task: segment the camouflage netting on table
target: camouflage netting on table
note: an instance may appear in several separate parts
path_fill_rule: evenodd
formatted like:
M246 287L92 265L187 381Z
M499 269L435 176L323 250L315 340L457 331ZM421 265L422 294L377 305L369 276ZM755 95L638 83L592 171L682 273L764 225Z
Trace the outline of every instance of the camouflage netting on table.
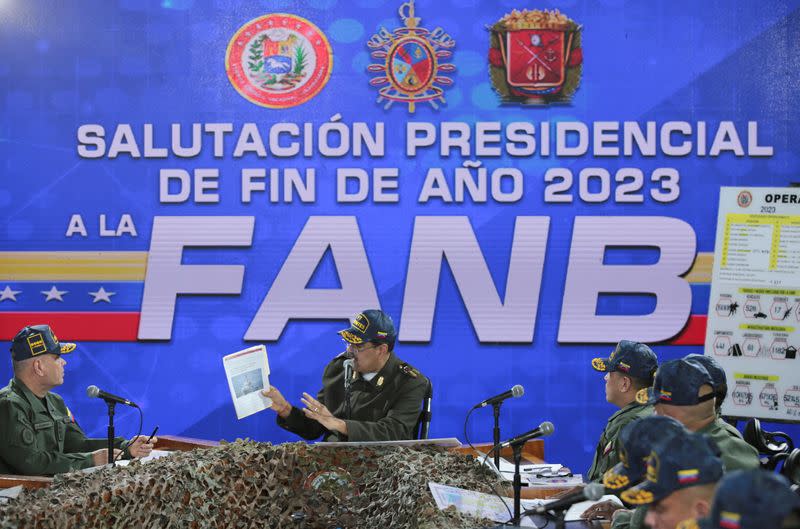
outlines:
M443 512L437 509L428 487L428 481L491 493L489 483L498 484L497 478L472 458L435 447L410 448L402 447L321 447L299 443L275 444L237 441L212 448L178 453L143 464L135 462L126 467L105 468L89 473L76 472L57 476L50 488L25 492L16 500L0 507L0 528L112 528L133 527L184 528L329 528L459 528L492 525L489 521L465 517L451 510Z

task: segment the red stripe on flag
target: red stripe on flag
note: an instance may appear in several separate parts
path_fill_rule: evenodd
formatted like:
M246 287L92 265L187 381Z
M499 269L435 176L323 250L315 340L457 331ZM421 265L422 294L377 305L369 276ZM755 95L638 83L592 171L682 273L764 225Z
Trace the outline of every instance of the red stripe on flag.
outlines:
M137 341L140 312L108 312L104 313L90 312L14 312L4 313L0 312L0 340L12 340L19 330L28 325L41 324L49 324L60 341Z
M707 315L690 315L688 323L681 332L667 343L674 345L704 345L706 335Z

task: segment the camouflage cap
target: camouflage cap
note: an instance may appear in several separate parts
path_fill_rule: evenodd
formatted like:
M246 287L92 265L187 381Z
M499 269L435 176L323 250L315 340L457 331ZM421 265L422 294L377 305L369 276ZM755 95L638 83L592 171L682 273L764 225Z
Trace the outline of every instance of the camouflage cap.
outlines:
M395 336L395 330L393 322L390 316L381 310L375 309L370 309L358 314L353 319L349 328L337 331L347 343L360 344L368 342L388 342L394 340Z
M608 490L619 491L627 488L642 481L645 476L647 460L656 445L667 442L677 435L688 433L684 426L678 421L670 417L653 415L627 424L620 432L618 452L620 462L606 472L603 477L603 483Z
M713 389L714 385L710 375L703 365L697 362L684 359L678 359L662 363L655 375L653 387L640 390L635 397L640 404L655 404L659 403L677 406L692 406L713 399L715 395L713 391L703 396L699 395L701 387L706 384Z
M657 357L650 347L644 344L627 340L622 340L617 345L615 349L608 358L594 358L592 361L592 367L596 370L602 372L609 372L618 371L640 379L650 380L658 366Z
M73 343L59 343L58 339L49 326L45 324L39 324L37 325L27 326L20 330L14 338L10 350L14 361L20 361L44 354L53 354L60 355L72 352L77 345Z
M722 477L724 469L719 446L707 435L687 432L675 435L668 441L655 445L647 461L645 481L624 491L620 497L629 504L644 505L660 501L678 490L699 485L716 483Z

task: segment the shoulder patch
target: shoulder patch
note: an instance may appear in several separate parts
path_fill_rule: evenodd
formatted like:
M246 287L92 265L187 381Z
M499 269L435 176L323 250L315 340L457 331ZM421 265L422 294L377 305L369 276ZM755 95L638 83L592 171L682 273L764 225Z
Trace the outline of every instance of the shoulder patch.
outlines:
M404 374L408 376L413 378L417 378L420 376L420 372L408 364L404 363L400 365L399 370Z
M22 440L24 444L29 445L33 443L34 441L34 436L33 432L29 429L25 428L22 432Z

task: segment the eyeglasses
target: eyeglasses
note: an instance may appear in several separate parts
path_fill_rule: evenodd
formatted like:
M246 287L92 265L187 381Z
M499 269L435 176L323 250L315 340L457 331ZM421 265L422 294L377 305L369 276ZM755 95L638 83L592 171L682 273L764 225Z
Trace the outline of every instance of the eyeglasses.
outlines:
M368 349L376 347L376 345L370 342L362 344L353 344L344 340L342 340L345 345L347 350L356 353L364 351Z

